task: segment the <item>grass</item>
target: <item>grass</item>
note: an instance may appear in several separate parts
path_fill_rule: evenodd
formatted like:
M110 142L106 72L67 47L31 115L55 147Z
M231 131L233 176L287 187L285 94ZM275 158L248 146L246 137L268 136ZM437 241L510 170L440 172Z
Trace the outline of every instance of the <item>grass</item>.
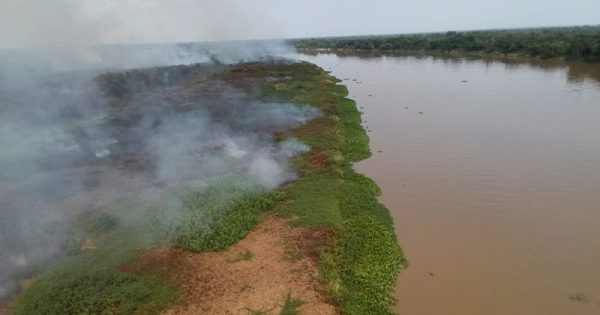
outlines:
M31 315L37 314L131 314L135 312L149 314L158 313L159 309L176 301L178 297L177 289L172 286L165 286L159 278L146 277L129 274L109 268L78 268L67 270L63 269L55 271L36 281L31 286L20 298L14 313Z
M299 314L299 308L307 302L305 302L299 299L292 298L291 293L288 293L281 310L278 315L295 315ZM273 309L264 309L254 310L246 308L247 313L250 315L266 315L270 314Z
M246 307L247 314L250 315L269 315L271 311L271 309L263 309L255 310L247 308Z
M370 218L361 216L354 216L347 223L348 228L342 240L343 252L341 256L341 279L344 287L341 293L345 304L346 312L350 314L381 314L390 313L389 307L395 303L391 290L402 262L402 254L396 243L395 235L381 224Z
M297 224L307 224L312 226L329 225L341 228L342 220L339 210L339 201L336 197L336 193L339 179L330 174L311 174L300 179L285 191L286 201L279 209L279 213L287 217L294 217Z
M243 261L251 261L254 256L254 255L251 251L247 250L245 250L245 251L238 254L238 256L230 261L231 263L235 263Z
M122 267L144 250L165 242L193 252L222 251L245 237L258 224L264 212L273 210L298 225L328 229L332 238L319 254L319 272L330 298L346 314L389 314L394 301L392 290L395 279L405 261L396 239L391 218L387 209L376 200L381 191L373 181L355 172L351 163L370 157L368 137L360 122L360 115L354 101L347 99L348 90L322 69L307 63L244 65L255 78L283 78L279 80L261 80L257 98L264 101L280 101L303 105L310 104L320 109L325 115L293 130L277 135L278 140L294 137L310 146L312 151L290 160L302 175L298 180L272 192L264 191L251 182L234 175L223 175L203 189L189 188L160 205L125 205L119 209L85 221L77 239L92 237L98 249L91 251L78 250L78 242L73 243L73 253L66 261L46 271L17 299L15 314L111 314L156 313L179 300L176 286L157 273L138 274L125 272ZM295 314L303 302L288 295L281 314ZM153 231L151 240L140 243L139 230ZM249 250L240 254L236 261L250 261L253 255ZM294 251L289 253L292 262L303 258L303 251ZM249 314L266 314L272 310L248 310ZM239 75L225 71L223 77ZM146 224L139 224L138 220L145 220Z
M98 248L90 251L83 251L77 248L78 244L74 241L72 254L46 271L39 277L17 298L14 314L127 314L136 313L153 314L178 301L179 297L176 285L168 282L161 274L135 274L122 271L121 267L139 255L142 250L139 232L127 224L129 217L119 218L110 213L104 213L97 217L84 220L81 224L82 233L93 238ZM239 199L233 203L230 211L217 220L208 232L203 232L204 226L197 226L198 232L187 237L205 248L223 249L244 237L260 219L261 213L271 209L279 197L280 192L267 192ZM215 192L210 192L214 198L201 199L216 206L211 209L219 209L224 206ZM138 214L144 213L143 206L131 204L129 210ZM251 260L253 255L249 250L240 254L239 260ZM200 196L185 193L184 202L194 202ZM227 189L221 193L235 194L235 190ZM191 221L187 220L184 226L189 229ZM195 206L187 210L198 210ZM149 242L147 246L153 246L154 242ZM120 206L115 212L123 211Z
M184 232L177 241L177 245L185 249L196 252L211 251L220 251L227 248L243 238L253 229L260 220L262 214L267 211L273 208L281 196L281 192L276 191L272 192L266 192L257 196L253 196L243 199L233 206L232 210L228 211L225 215L206 228L198 228L199 223L194 220L187 221ZM198 212L203 213L204 208L200 208Z
M300 312L298 310L303 304L304 306L305 302L301 300L292 298L291 293L288 293L282 309L280 313L278 314L283 315L296 315Z
M128 273L120 270L120 266L137 255L137 251L131 242L127 240L117 245L111 242L95 251L78 253L52 266L36 279L32 283L16 300L14 314L128 314L137 313L152 314L157 313L168 305L175 303L180 299L176 286L168 283L160 274L138 274ZM126 233L119 232L115 237L129 238Z
M392 305L396 302L392 294L393 285L401 268L406 262L402 252L397 243L392 220L387 209L376 200L381 191L373 181L355 172L351 163L370 157L369 139L361 124L360 114L354 101L346 98L348 92L346 87L336 84L337 80L322 70L307 64L300 64L303 75L297 76L293 83L275 82L263 87L263 93L272 98L299 103L308 102L320 109L328 115L289 132L291 135L310 145L313 151L326 152L328 164L325 168L311 160L309 155L305 155L302 161L296 161L295 165L305 174L302 178L284 190L285 195L278 211L281 215L292 218L295 224L306 224L313 227L328 226L336 236L331 241L331 246L320 253L320 276L326 285L328 294L333 301L337 302L345 314L390 314Z

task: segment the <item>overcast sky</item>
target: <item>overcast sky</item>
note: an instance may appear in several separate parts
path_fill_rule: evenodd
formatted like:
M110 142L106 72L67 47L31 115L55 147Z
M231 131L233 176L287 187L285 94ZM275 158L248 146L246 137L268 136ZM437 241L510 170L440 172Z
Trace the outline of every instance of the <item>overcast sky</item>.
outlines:
M7 47L39 45L52 45L63 46L68 43L93 44L145 42L164 42L241 39L310 37L344 35L381 34L519 27L600 24L600 0L416 0L412 1L396 0L308 0L296 1L274 0L6 0L0 0L0 46Z
M264 0L265 3L276 3L271 11L286 32L287 36L294 37L336 35L401 33L460 30L565 25L600 24L600 0L414 0L410 1L400 0L364 0L328 1L324 0L284 1L276 1Z

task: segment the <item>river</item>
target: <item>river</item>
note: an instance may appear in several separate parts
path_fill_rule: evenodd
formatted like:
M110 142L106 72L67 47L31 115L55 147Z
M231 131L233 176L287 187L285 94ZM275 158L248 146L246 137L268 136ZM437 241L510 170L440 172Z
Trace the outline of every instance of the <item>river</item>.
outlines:
M402 56L340 56L332 54L298 56L331 71L348 86L351 98L358 102L370 138L373 157L356 165L357 170L375 180L382 188L381 202L388 207L394 219L398 239L409 261L409 267L401 273L397 283L398 312L402 315L477 315L512 314L541 315L600 314L600 65L543 61L490 60L480 59Z

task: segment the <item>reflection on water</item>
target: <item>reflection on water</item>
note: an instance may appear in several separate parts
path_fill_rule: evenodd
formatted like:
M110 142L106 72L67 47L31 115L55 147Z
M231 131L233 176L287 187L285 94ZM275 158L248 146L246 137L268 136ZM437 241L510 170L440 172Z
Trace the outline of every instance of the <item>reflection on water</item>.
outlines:
M479 59L443 57L302 55L303 59L314 62L331 71L348 85L351 96L362 106L364 124L369 127L373 157L357 165L357 169L377 181L383 189L382 200L392 212L400 242L407 255L411 266L401 274L397 287L398 311L405 315L426 314L469 315L492 314L562 315L573 314L600 314L600 117L600 65L546 61L523 62L513 59Z
M571 83L575 83L582 82L586 80L595 81L600 85L600 64L596 64L577 61L565 62L558 60L551 60L529 59L525 60L521 58L509 57L484 57L480 56L468 57L458 57L450 55L416 55L396 53L368 52L338 52L334 54L325 54L317 52L303 52L302 56L306 58L312 58L325 55L335 56L342 60L345 58L367 60L377 58L384 59L388 58L397 59L428 60L440 61L446 64L461 64L467 62L477 62L487 66L494 64L501 64L508 70L518 70L524 67L530 69L535 69L541 71L551 71L555 70L566 71L567 75L567 80Z

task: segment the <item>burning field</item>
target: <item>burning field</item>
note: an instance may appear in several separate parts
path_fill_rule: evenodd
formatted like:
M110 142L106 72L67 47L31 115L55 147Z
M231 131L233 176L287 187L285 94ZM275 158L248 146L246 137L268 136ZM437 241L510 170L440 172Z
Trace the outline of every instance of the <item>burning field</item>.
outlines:
M247 313L251 311L316 313L358 313L375 308L387 313L393 301L390 291L403 259L395 240L388 211L377 202L378 186L351 170L352 162L369 156L368 140L354 102L345 98L347 92L335 79L314 65L269 57L263 61L229 64L213 63L146 68L102 73L95 71L63 72L4 89L0 145L6 149L0 152L0 203L3 213L0 229L1 296L8 304L7 312L18 314L137 313Z
M87 77L50 78L36 86L37 92L16 91L6 100L13 103L3 113L1 140L4 149L0 155L2 163L2 206L3 210L1 254L2 266L2 295L15 289L20 275L27 275L37 266L72 251L82 236L81 225L99 220L136 226L136 238L143 240L183 237L184 221L196 220L195 224L208 226L221 218L230 206L240 198L271 190L296 178L297 174L288 164L287 159L308 150L308 146L293 138L276 142L275 135L321 115L320 111L307 105L259 101L254 94L259 82L250 78L234 79L234 67L203 65L156 68L104 74L86 82ZM211 211L189 215L190 204L200 197L214 199ZM138 204L126 213L115 208L131 203Z
M346 98L348 90L325 71L312 64L275 57L290 54L291 48L282 40L237 40L242 39L284 37L266 15L269 5L232 0L209 2L188 0L124 1L21 0L0 2L0 267L0 313L25 314L269 313L389 313L394 300L390 290L403 262L388 211L376 200L380 190L374 182L354 172L352 163L370 156L367 137L354 102Z

